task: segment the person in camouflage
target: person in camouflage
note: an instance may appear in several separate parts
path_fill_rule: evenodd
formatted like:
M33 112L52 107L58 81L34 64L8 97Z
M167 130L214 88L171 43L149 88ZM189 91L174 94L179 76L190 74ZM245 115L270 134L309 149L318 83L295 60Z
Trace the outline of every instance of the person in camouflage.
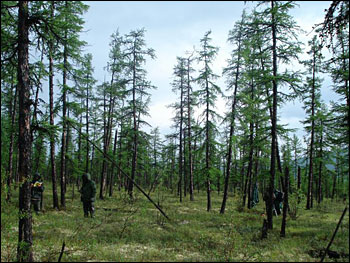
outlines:
M81 188L79 191L81 194L81 200L83 203L84 217L88 217L90 211L90 216L94 218L94 213L95 209L94 206L96 191L96 187L95 182L91 180L91 177L89 173L85 173L84 175L83 173L82 179L83 183Z
M34 176L32 181L31 182L31 203L33 204L35 213L38 214L39 210L40 211L42 200L42 194L44 190L44 188L42 180L40 175L37 171Z

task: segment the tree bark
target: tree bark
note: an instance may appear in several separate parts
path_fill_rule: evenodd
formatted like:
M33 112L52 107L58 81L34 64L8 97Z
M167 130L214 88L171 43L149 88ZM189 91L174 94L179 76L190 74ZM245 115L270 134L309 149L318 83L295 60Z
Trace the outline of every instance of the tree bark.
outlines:
M31 154L32 146L30 120L30 96L29 73L29 56L28 52L29 40L28 11L28 1L18 1L18 63L17 72L19 99L19 135L18 139L19 155L19 166L18 171L20 183L21 185L19 189L19 223L18 236L17 261L22 262L33 262L32 237L32 225L30 181L31 173Z
M50 136L50 149L51 171L52 182L53 200L53 208L58 209L59 209L59 207L57 189L56 167L55 160L55 138L54 133L55 132L51 131ZM52 39L49 44L49 89L50 111L50 124L52 128L54 125L54 102L53 98L54 94L53 87L54 86L53 81L54 72L53 67L53 46ZM54 15L54 2L51 2L51 17L55 16Z
M285 237L286 218L287 216L288 208L288 204L289 186L289 169L286 165L285 170L285 180L284 191L283 208L283 214L281 228L280 236L283 237Z
M183 78L181 74L180 93L180 118L179 137L179 179L178 183L180 198L180 202L182 202L182 177L184 173L183 172L183 89L184 87ZM181 67L183 66L182 64Z
M68 64L67 59L67 48L65 43L64 47L63 58L63 85L62 106L62 111L63 127L62 131L61 150L61 165L60 170L61 184L61 206L64 210L66 206L65 201L66 179L66 154L67 132L67 126L66 122L67 106L66 101L67 93L66 89L67 71ZM67 30L65 33L65 39L67 39ZM66 0L65 4L67 8L68 3Z
M188 98L187 105L188 117L187 121L188 131L188 153L189 159L188 161L190 182L189 189L190 197L190 201L194 201L194 188L193 167L192 147L191 126L191 103L192 99L191 96L190 75L190 64L191 62L190 57L187 60L187 100Z
M306 209L308 209L312 208L312 198L313 192L312 194L313 186L313 156L315 125L314 119L315 111L315 53L314 51L313 58L313 70L312 85L311 90L312 94L312 98L311 107L312 107L311 112L312 110L311 117L311 136L309 158L309 178L308 183L307 202Z
M11 100L10 108L11 120L11 133L10 137L9 154L9 158L6 179L7 177L7 192L6 201L9 201L11 197L11 186L13 178L13 162L14 134L14 129L16 113L17 101L17 95L18 88L16 85L15 92L13 101L13 105ZM11 90L11 94L13 91L13 79L12 77Z
M87 74L86 79L87 80L86 95L86 130L87 138L89 135L89 83L88 85L89 74ZM87 139L86 142L86 160L85 173L88 173L89 171L89 143Z
M273 196L274 185L276 169L276 156L277 122L277 79L276 81L277 75L277 49L276 42L277 44L276 29L276 24L274 11L275 5L274 1L271 1L271 13L272 19L271 17L272 26L271 24L272 30L272 51L273 77L272 81L273 89L273 96L272 113L271 124L272 122L271 131L271 153L270 174L269 191L267 211L268 228L273 230L273 216L272 212Z
M323 125L321 120L321 131L320 146L319 161L319 169L318 173L319 173L318 182L317 199L317 203L318 201L319 205L322 199L322 177L323 159Z
M114 173L115 163L112 163L111 173L109 174L111 174L110 179L109 196L111 197L113 194L113 189L114 177ZM113 149L113 156L115 159L116 154L117 142L118 131L118 127L116 127L115 132L114 142Z

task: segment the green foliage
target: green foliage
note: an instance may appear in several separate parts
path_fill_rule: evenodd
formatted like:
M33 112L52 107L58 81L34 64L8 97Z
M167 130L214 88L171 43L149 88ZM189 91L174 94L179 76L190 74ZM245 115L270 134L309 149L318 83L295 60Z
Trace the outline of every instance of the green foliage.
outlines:
M300 214L304 204L305 196L302 190L300 189L295 189L291 195L290 193L288 197L289 211L289 216L290 216L292 220L297 220L298 217L300 217Z

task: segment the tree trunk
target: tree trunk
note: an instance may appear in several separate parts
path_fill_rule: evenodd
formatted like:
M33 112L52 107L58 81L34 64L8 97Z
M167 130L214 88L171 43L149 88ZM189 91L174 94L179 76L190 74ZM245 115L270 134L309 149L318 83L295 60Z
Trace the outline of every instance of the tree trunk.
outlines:
M180 118L179 137L179 179L178 183L180 198L180 202L182 202L182 177L184 173L183 172L183 79L181 74L180 93Z
M319 166L319 172L318 170L319 175L318 180L317 199L319 205L322 199L322 176L323 158L323 138L322 121L321 123L321 131L320 146L319 161L320 159Z
M138 147L138 136L136 110L136 56L135 51L134 49L133 56L133 79L132 96L132 100L133 120L133 144L132 151L133 149L132 161L131 180L129 180L128 191L130 198L133 198L133 182L135 179L136 171L137 167Z
M89 135L89 83L88 85L89 74L87 74L86 78L87 82L86 93L86 132L87 138ZM88 173L89 171L89 143L87 139L86 142L86 160L85 173Z
M113 193L113 186L114 173L115 163L112 164L110 180L109 195L111 197ZM113 151L113 156L115 159L116 154L117 142L118 131L118 127L116 127L114 140Z
M206 146L206 166L207 186L207 211L209 212L211 209L211 189L210 172L211 164L210 160L209 145L210 140L209 127L209 84L207 76L206 78L206 142L205 140ZM205 61L205 67L207 70L207 61Z
M312 113L311 118L312 118L311 123L311 136L309 158L309 178L308 183L307 202L306 209L308 209L312 208L313 186L313 156L315 125L314 119L315 111L315 53L314 51L313 62L313 75L311 91L312 93L312 100L311 104L312 110L311 108Z
M224 186L224 192L223 199L220 211L222 215L225 211L226 203L228 195L228 188L230 175L231 171L232 153L234 130L235 123L236 107L237 98L238 82L240 64L240 60L241 56L240 57L241 43L241 35L239 35L238 46L238 56L237 67L235 75L235 81L233 99L231 111L232 116L231 117L230 128L228 146L227 158L226 171Z
M271 1L271 13L272 19L271 17L272 27L272 50L273 78L272 82L273 86L273 96L272 113L271 124L272 122L271 131L271 153L270 174L269 191L267 211L268 228L273 230L273 216L272 212L273 196L274 185L276 169L276 156L277 122L277 80L276 82L277 74L277 48L276 44L277 40L276 33L276 24L274 11L274 1Z
M58 209L59 209L58 197L57 190L56 166L55 161L55 139L53 131L50 134L50 147L51 169L52 184L53 198L53 208ZM52 39L49 45L49 89L50 111L50 124L53 128L54 124L54 101L53 78L54 74L53 65L53 46ZM51 2L51 17L55 16L54 15L54 2Z
M18 236L17 261L22 262L33 262L32 237L32 216L30 207L31 205L31 188L30 184L31 170L31 154L32 146L30 120L30 96L29 73L29 56L28 51L29 39L28 16L28 1L18 1L18 63L17 72L19 99L19 135L18 139L19 155L19 167L18 171L20 183L21 185L19 189L19 223Z
M10 104L11 124L11 133L10 137L9 154L9 158L6 179L7 177L7 192L6 201L10 201L11 195L11 185L13 178L13 155L14 133L15 135L14 129L16 113L17 101L18 94L17 93L18 88L16 85L15 92L13 101L13 105L12 103ZM12 77L11 89L11 93L12 93L14 84Z
M63 58L64 56L63 69L63 83L62 110L63 128L62 132L61 149L61 167L60 171L61 175L61 206L64 210L66 206L65 201L66 179L66 154L67 132L67 125L66 120L67 106L66 101L67 93L66 89L67 69L68 65L67 64L67 48L65 43L64 47ZM67 39L67 30L65 33L65 39ZM66 0L65 4L67 8L67 6L68 2Z
M191 102L192 100L190 92L191 92L190 79L190 62L191 64L190 57L187 60L187 100L188 98L187 105L188 117L187 121L188 131L188 155L189 159L188 162L190 182L189 189L190 197L190 201L194 201L194 189L193 168L192 147L191 143L192 139L191 134Z
M284 191L283 208L283 214L281 228L280 236L283 237L285 237L286 218L287 217L288 205L289 186L289 170L287 166L285 168L285 180Z

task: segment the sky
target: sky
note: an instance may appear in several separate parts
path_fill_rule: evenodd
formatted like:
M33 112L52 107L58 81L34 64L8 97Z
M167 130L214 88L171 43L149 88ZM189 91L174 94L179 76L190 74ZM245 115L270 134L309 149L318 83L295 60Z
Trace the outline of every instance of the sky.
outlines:
M219 47L219 52L213 64L213 72L221 76L232 47L227 41L228 33L233 27L234 23L239 20L244 9L249 12L257 3L250 1L195 1L86 1L85 3L90 6L88 12L84 14L85 24L81 38L89 44L84 51L93 55L94 78L98 80L98 84L102 83L104 79L109 80L111 76L104 69L107 64L110 47L111 34L118 30L122 36L133 30L146 28L145 39L147 47L155 49L156 59L152 60L148 59L145 68L148 73L147 77L158 89L151 91L150 117L146 118L153 128L158 127L162 135L171 133L172 118L175 114L166 106L176 101L178 96L172 92L173 68L176 63L176 56L184 56L186 51L192 51L194 47L199 48L200 40L208 30L212 31L211 37L213 45ZM324 21L324 10L330 6L331 1L297 1L298 7L294 8L290 13L298 24L306 33L301 35L299 40L305 43L305 50L307 50L307 41L311 39L313 34L312 28L315 24ZM299 100L285 104L279 110L280 124L287 124L291 128L298 128L297 134L300 138L304 133L301 122L305 117L305 113ZM332 91L330 78L326 76L321 91L323 100L327 103L331 100L337 100L336 94ZM216 103L217 111L221 114L227 110L225 99L219 99ZM225 91L226 89L225 78L221 77L216 83ZM290 66L294 68L300 68L299 64Z

